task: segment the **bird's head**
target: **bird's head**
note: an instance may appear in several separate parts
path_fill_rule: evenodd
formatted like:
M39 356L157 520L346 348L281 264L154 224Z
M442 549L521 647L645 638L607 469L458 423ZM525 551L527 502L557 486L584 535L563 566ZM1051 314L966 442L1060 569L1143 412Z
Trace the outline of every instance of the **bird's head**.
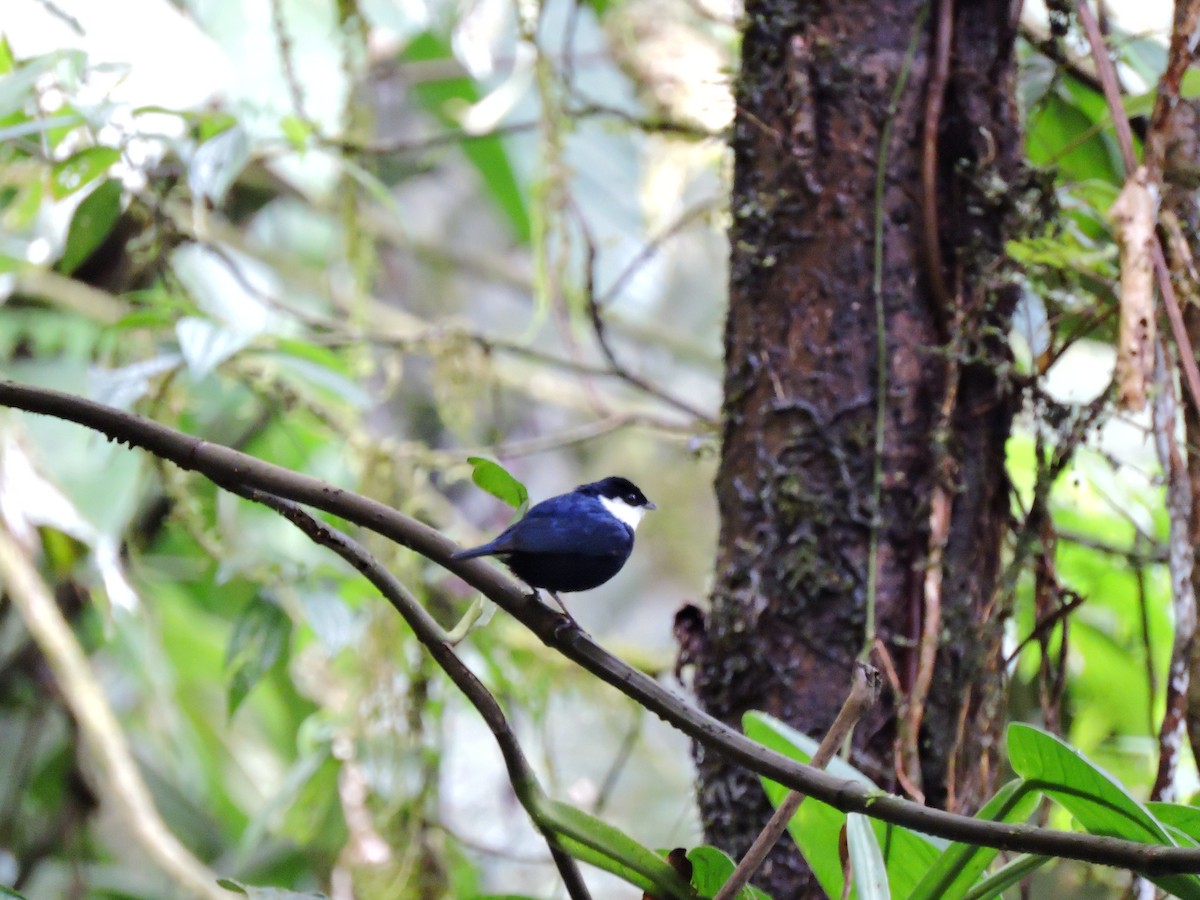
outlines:
M629 480L619 476L610 476L599 481L579 486L575 491L597 498L610 514L635 531L646 511L657 509L655 504L646 498L642 491Z

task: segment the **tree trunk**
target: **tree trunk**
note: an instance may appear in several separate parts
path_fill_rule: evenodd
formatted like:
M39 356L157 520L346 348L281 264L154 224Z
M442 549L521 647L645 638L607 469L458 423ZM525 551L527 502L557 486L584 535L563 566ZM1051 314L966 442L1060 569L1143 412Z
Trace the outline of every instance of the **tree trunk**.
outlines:
M684 661L695 664L694 687L706 710L733 724L750 709L764 710L819 738L843 701L867 629L873 534L876 546L875 622L902 695L882 704L856 729L854 763L889 790L923 791L928 803L970 809L992 786L1002 704L997 573L1009 509L1004 458L1013 406L1000 373L1014 295L1003 282L1005 240L1021 160L1015 101L1014 25L1007 0L959 4L946 33L951 51L936 136L935 240L925 241L922 205L922 131L935 65L939 2L924 20L925 0L826 2L748 2L736 120L730 304L727 325L723 448L716 486L722 520L711 612L686 638ZM770 813L754 776L697 746L700 809L709 841L740 857ZM927 616L935 613L929 647L937 651L907 778L897 779L898 714L919 674L919 639ZM755 881L778 897L799 897L816 890L794 848L786 839ZM876 171L885 154L880 215L880 305L886 350L880 353L875 290ZM926 573L940 551L930 532L940 492L950 516L938 583ZM886 360L879 478L875 450L880 357Z

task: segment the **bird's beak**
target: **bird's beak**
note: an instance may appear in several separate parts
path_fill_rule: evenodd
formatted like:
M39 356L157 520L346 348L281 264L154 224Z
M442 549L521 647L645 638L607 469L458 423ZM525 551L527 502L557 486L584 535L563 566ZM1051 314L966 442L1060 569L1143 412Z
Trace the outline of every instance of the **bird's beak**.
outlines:
M655 510L658 508L656 504L652 502L648 501L645 507L646 510Z

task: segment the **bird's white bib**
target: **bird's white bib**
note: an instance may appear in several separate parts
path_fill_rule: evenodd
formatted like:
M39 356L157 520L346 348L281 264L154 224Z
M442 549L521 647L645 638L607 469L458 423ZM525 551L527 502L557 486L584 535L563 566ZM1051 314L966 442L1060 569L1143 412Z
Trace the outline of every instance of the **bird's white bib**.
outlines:
M601 495L598 499L608 512L621 522L629 526L631 530L636 530L646 511L644 507L630 505L620 498L608 498Z

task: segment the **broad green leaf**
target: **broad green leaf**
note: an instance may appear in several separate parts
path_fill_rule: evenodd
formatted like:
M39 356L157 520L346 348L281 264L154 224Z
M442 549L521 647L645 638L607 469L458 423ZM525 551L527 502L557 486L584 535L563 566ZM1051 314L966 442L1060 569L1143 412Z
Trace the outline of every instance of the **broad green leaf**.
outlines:
M644 890L661 897L688 900L697 896L688 883L661 857L614 827L569 805L549 800L542 800L539 809L543 823L554 831L564 850L574 857L611 873Z
M1146 805L1149 811L1166 827L1175 829L1186 835L1193 841L1200 841L1200 808L1189 805L1150 801Z
M1050 795L1070 812L1089 833L1119 837L1142 842L1161 844L1170 844L1161 824L1117 782L1071 747L1052 735L1022 723L1014 723L1009 726L1007 739L1010 762L1016 773Z
M909 900L939 900L944 897L958 896L976 882L999 852L994 849L957 842L947 847L909 895ZM1041 794L1036 790L1030 789L1020 780L1014 780L1003 785L974 817L982 820L1011 823L1026 821L1036 807Z
M854 886L859 900L890 900L887 872L883 857L869 818L859 814L848 814L847 819L847 843Z
M226 654L226 668L230 674L228 693L229 716L233 716L250 691L282 656L290 640L292 625L291 620L277 604L263 596L253 600L244 608L235 623Z
M52 167L51 190L56 199L60 199L73 193L106 173L111 166L120 158L120 151L114 147L95 146L84 149Z
M1074 182L1097 179L1116 184L1122 181L1101 129L1079 105L1069 91L1061 89L1044 97L1042 110L1031 118L1026 140L1027 152L1033 165L1055 165L1063 181ZM1095 132L1085 139L1080 138L1094 128Z
M1114 779L1075 750L1054 736L1027 725L1013 722L1008 729L1008 753L1014 771L1066 809L1088 833L1166 846L1176 845L1158 820ZM1180 898L1200 898L1200 877L1188 875L1150 877L1151 881Z
M472 479L476 485L509 505L519 509L528 501L528 494L524 485L510 474L504 467L494 461L479 457L469 457L466 461L473 466Z
M841 896L843 879L839 840L847 818L846 814L812 798L807 798L789 824L789 831L826 893L833 897ZM871 824L885 861L890 889L898 896L907 896L938 859L944 843L888 823L872 820ZM748 737L793 759L807 763L818 746L817 742L765 713L753 711L743 716L743 729ZM843 760L835 757L826 768L829 773L853 781L875 790L879 790L875 784ZM787 793L787 789L765 777L762 782L770 801L777 807Z
M736 867L735 862L721 850L710 846L699 846L688 851L687 857L693 868L691 883L701 897L711 898L728 879ZM747 885L738 893L738 900L770 900L769 895L751 885Z
M846 814L808 797L788 824L788 830L827 896L841 897L843 883L842 864L839 849L840 833L845 824ZM743 729L748 738L806 764L811 759L817 743L766 714L751 712L743 716ZM849 766L836 757L829 765L830 773L853 780L867 787L876 787L873 783L855 770L848 772ZM778 807L789 790L773 781L763 778L761 782L773 806Z
M95 188L78 206L69 226L65 248L57 268L64 274L71 274L90 257L108 236L121 213L122 186L118 180L108 179Z
M465 136L459 148L477 171L491 195L507 218L517 240L524 244L530 243L532 231L526 196L519 182L502 139L498 137L479 137ZM483 93L474 80L464 74L460 76L414 84L413 89L419 101L446 127L460 128L455 110L479 101ZM427 30L414 38L403 54L404 61L455 60L448 41Z

